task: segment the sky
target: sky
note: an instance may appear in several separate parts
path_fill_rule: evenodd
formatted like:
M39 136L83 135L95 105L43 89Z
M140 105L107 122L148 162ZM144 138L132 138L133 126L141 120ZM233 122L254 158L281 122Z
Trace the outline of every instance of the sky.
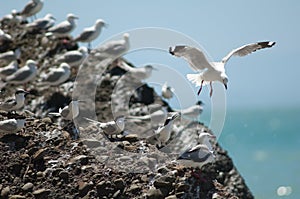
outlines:
M276 45L270 49L260 51L248 56L232 58L228 63L226 68L229 79L228 88L226 92L227 106L235 108L287 108L300 107L300 96L298 78L300 68L296 61L299 50L297 45L300 41L299 14L300 2L295 0L285 1L274 1L270 0L262 1L193 1L176 3L170 0L160 1L119 1L79 0L75 1L45 0L44 7L37 17L41 17L48 13L52 13L58 22L63 21L68 13L73 13L79 16L76 29L70 34L75 37L86 27L92 26L96 19L100 18L106 21L109 25L108 29L103 29L98 39L93 42L93 46L97 46L113 36L138 28L154 27L167 29L178 32L196 41L206 52L212 61L218 61L231 50L245 44L265 40L276 41ZM130 53L124 57L137 66L149 63L156 63L171 68L175 68L176 72L184 78L187 73L193 73L184 60L170 56L165 48L165 52L147 51ZM180 100L183 106L187 106L199 99L211 103L207 89L198 97L192 93L197 91L193 86L189 85L189 89L184 89L182 81L177 81L170 75L166 75L161 71L156 72L153 76L160 76L160 81L166 81L176 89L177 98L170 100L176 107L176 100ZM10 13L12 9L21 10L27 1L11 0L8 2L1 2L0 16ZM184 90L188 90L191 95L187 93L179 93ZM148 81L155 83L155 78ZM156 85L158 93L160 88Z

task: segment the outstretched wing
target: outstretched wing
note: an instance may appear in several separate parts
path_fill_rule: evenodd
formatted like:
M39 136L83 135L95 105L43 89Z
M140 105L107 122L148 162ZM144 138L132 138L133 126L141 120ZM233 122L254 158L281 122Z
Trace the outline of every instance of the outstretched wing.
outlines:
M180 57L181 57L186 60L193 69L197 71L206 69L211 68L212 68L212 66L207 59L204 53L199 49L194 47L184 46L175 46L173 50L171 46L169 49L169 53L175 56Z
M232 57L230 56L245 56L254 52L261 49L268 48L269 48L275 45L276 43L277 42L266 41L264 42L259 42L245 45L240 47L233 50L222 59L222 62L225 63Z

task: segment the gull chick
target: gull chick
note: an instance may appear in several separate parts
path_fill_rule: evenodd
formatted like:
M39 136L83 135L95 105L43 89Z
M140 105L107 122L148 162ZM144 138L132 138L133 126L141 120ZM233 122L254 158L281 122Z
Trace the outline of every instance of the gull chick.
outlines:
M8 111L14 111L18 110L24 106L25 99L25 95L29 93L25 90L19 89L15 92L15 98L13 99L9 99L3 102L0 102L0 110Z
M245 56L260 49L269 48L275 45L275 42L267 41L263 41L265 42L260 42L248 44L240 47L233 50L229 53L219 62L209 62L202 50L194 47L186 46L175 46L174 48L170 47L169 49L169 53L177 57L181 57L186 60L189 64L191 68L200 73L197 74L187 74L188 80L200 87L198 94L199 95L202 89L202 85L210 84L210 96L212 96L213 90L212 86L212 82L217 81L222 82L227 90L228 77L225 72L225 66L228 60L233 56Z
M44 75L40 83L40 85L58 86L59 85L63 83L69 78L71 73L70 68L70 67L67 63L64 63L60 64L59 68L50 68L50 72Z
M157 145L160 148L166 144L169 140L171 136L171 133L173 129L173 125L175 120L179 117L180 117L180 113L176 112L171 116L168 117L163 125L156 130L155 129L155 134L146 139L152 144L153 144Z
M181 164L187 167L193 167L193 168L197 167L201 168L204 165L210 162L213 162L214 160L214 156L213 151L209 150L209 149L206 145L200 144L196 146L188 149L178 157L177 161Z
M93 27L85 28L81 34L74 39L74 41L79 42L89 43L88 44L88 49L91 49L91 41L95 40L100 34L101 32L102 27L103 27L107 26L105 22L101 19L97 19Z
M151 75L153 70L156 70L153 66L149 65L147 65L143 67L134 68L130 66L126 63L124 61L120 61L122 62L118 65L123 69L126 70L130 76L136 79L141 81L142 80L149 78Z
M166 81L162 87L162 97L164 97L166 99L171 99L173 96L174 91L175 93L175 89L167 85L167 83Z
M25 118L18 118L14 119L9 119L1 121L0 122L0 130L1 136L5 135L6 134L10 134L15 133L23 128L24 128L25 124Z
M96 125L99 128L107 135L115 135L119 134L124 131L125 125L125 120L124 116L117 116L113 121L105 122L107 123L101 122L99 122L88 118L84 118L92 124Z
M73 14L68 14L67 16L67 20L60 23L48 29L48 33L51 33L56 36L61 37L67 36L75 29L76 25L75 20L79 18Z

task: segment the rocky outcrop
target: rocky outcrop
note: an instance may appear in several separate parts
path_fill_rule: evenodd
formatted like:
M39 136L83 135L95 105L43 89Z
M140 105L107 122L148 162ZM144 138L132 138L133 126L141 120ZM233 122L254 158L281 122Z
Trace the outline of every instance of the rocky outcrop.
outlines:
M128 79L125 72L110 60L104 60L95 49L79 69L74 69L72 78L58 88L38 88L34 82L26 88L34 95L28 96L25 109L31 111L22 114L27 116L26 128L16 134L6 135L0 138L0 198L130 198L236 198L246 199L254 198L225 150L215 143L215 149L216 161L206 165L201 170L182 167L174 162L179 152L189 144L197 144L198 131L210 131L203 124L196 122L186 124L178 122L176 126L179 133L173 135L172 140L166 147L159 149L144 140L152 126L150 122L145 122L141 124L126 123L126 131L124 135L114 137L110 139L102 135L96 127L87 123L83 117L97 117L99 121L107 121L112 120L114 116L125 114L142 115L147 113L147 104L161 104L168 105L148 85ZM46 40L42 33L25 33L21 26L15 27L3 26L2 28L13 36L13 42L6 47L11 50L20 48L22 54L20 63L24 63L28 58L37 60L40 68L46 69L54 64L54 55L78 47L70 38L51 40ZM72 130L66 125L63 129L58 123L58 119L48 117L47 113L57 111L59 107L66 106L73 97L82 99L83 95L86 101L80 108L80 114L75 123L80 132L80 139L76 140L72 139ZM15 86L6 86L3 97L14 92ZM1 111L0 120L14 116Z

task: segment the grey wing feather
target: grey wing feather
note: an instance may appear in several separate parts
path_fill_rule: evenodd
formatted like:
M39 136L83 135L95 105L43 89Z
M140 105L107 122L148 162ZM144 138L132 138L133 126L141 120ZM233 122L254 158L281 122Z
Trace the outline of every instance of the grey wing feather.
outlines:
M62 117L66 118L70 113L70 112L69 108L66 108L62 109L62 110L60 114Z
M45 77L44 81L49 82L54 82L60 79L60 77L64 75L65 72L63 71L54 71L50 72L46 78Z
M170 53L173 54L178 57L181 57L187 61L193 69L197 71L202 70L207 68L211 68L212 66L207 59L204 53L199 49L194 47L184 46L175 46L174 50L172 52L170 48Z
M100 127L105 133L110 135L111 134L115 134L116 133L118 129L117 129L115 124L112 124L108 123L104 125L100 125Z
M81 59L82 59L82 55L78 53L74 53L75 52L71 53L67 53L58 58L58 61L64 61L68 63L68 62L72 62L77 61Z
M240 47L233 50L225 56L222 60L223 63L226 63L231 57L232 56L245 56L254 52L261 49L268 48L269 48L275 45L276 42L273 42L267 41L265 42L259 42L245 45Z
M24 8L21 13L21 14L25 14L29 13L36 7L36 3L34 2L29 2Z
M75 41L84 41L90 37L94 32L95 31L89 30L85 30L87 31L83 31L76 39L75 37Z
M66 21L64 22L63 22L59 24L58 25L53 27L48 30L51 32L58 33L62 33L69 32L72 28L73 27L69 24L70 23Z
M10 76L5 80L9 81L21 81L28 77L32 72L29 70L20 70Z

